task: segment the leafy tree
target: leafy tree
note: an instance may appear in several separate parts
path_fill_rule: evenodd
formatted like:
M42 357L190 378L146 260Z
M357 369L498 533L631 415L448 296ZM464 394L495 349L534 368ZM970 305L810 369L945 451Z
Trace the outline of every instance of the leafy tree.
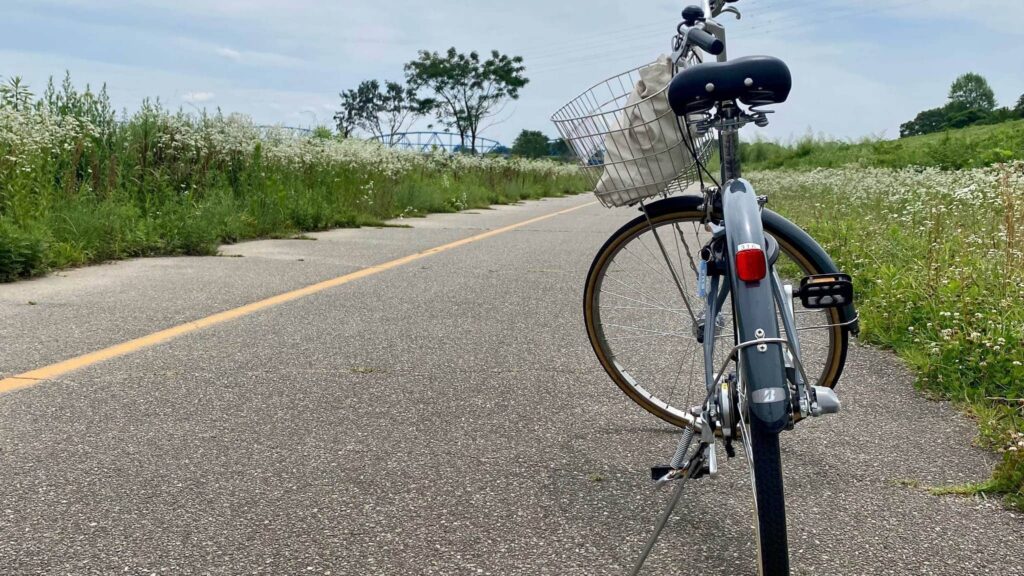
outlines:
M406 64L405 69L408 83L417 93L417 110L424 114L433 114L439 122L458 131L462 144L461 148L475 151L477 137L486 127L483 123L488 119L501 113L508 101L518 99L520 90L530 81L524 76L525 69L522 57L511 57L492 50L490 58L483 60L477 52L462 54L453 47L443 54L436 52L420 51L418 59ZM467 135L470 143L467 148Z
M911 121L903 124L900 128L900 133L901 137L906 137L930 133L940 131L945 128L948 115L948 111L946 107L942 107L924 111L920 113Z
M975 73L968 73L962 75L955 80L950 88L949 97L950 102L969 110L971 109L989 112L996 108L996 99L993 91L984 77Z
M550 152L549 138L539 131L523 130L515 140L512 149L512 154L528 158L538 158L548 156Z
M550 151L553 156L556 156L564 161L570 160L574 157L574 153L570 148L564 139L559 138L552 142L550 146Z
M913 120L902 125L900 129L901 137L932 133L948 129L962 128L973 125L998 123L1011 118L1014 113L1005 108L998 109L994 93L985 78L975 73L969 73L959 76L952 84L948 93L949 100L944 107L923 111ZM1018 103L1018 109L1024 105L1024 95ZM1015 112L1024 118L1024 112Z
M341 96L341 109L334 116L334 122L338 129L338 135L344 138L350 137L357 127L356 123L357 119L357 109L348 97L348 92L341 92L338 96Z
M1013 110L1016 115L1021 118L1024 118L1024 94L1022 94L1018 100Z
M346 90L338 94L341 99L341 109L334 116L334 120L338 127L338 133L345 138L350 137L360 126L374 104L373 100L379 89L379 84L375 89L367 82L363 82L353 90Z
M1014 110L1007 107L998 107L990 113L983 120L978 123L982 124L996 124L1013 120L1018 117Z
M335 116L340 131L347 137L357 128L388 141L407 129L416 116L413 91L395 82L386 82L383 86L377 80L363 81L356 89L341 93L342 108Z
M957 129L983 123L990 118L991 114L976 108L956 109L958 107L948 106L947 109L949 111L943 128L948 129Z

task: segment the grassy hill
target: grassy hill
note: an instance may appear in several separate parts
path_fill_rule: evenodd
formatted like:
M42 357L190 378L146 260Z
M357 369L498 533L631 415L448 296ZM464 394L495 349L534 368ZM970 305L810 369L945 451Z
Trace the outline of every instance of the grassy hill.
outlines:
M806 169L855 165L866 167L897 168L909 166L931 166L947 169L979 168L1001 162L1024 159L1024 119L991 125L977 126L896 140L867 140L859 142L830 141L808 137L790 145L764 141L742 144L744 167L748 169Z
M863 331L862 340L894 350L917 372L922 388L960 403L975 417L980 427L979 444L1003 455L991 481L972 486L932 487L933 492L1004 495L1007 501L1024 511L1024 233L1024 120L896 140L849 143L807 139L788 146L760 141L743 146L748 177L769 197L770 206L807 229L856 281Z

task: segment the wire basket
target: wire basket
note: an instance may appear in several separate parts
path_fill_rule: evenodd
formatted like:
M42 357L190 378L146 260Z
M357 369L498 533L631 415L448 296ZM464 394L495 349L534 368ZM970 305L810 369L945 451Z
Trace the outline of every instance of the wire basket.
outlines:
M595 85L555 113L552 119L565 142L579 160L584 172L593 184L595 194L606 207L631 205L650 197L684 192L698 178L698 167L694 159L694 151L703 164L709 158L714 140L710 132L698 134L693 125L703 117L680 118L671 110L667 94L670 81L677 67L667 58L620 74Z

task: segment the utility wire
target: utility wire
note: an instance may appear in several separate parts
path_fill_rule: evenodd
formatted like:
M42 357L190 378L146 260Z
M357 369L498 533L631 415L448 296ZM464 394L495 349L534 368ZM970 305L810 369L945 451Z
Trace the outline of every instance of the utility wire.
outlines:
M657 51L653 43L633 44L627 46L617 45L603 50L591 51L580 57L560 60L557 64L530 69L534 73L548 72L565 69L589 62L605 62L622 60L627 57L637 59L647 55L652 61ZM784 22L779 25L767 27L762 26L736 30L729 33L727 37L730 41L735 40L745 40L779 34L845 18L872 13L859 9L835 11L817 18ZM910 7L924 3L929 0L907 0L890 5L873 12L882 12Z

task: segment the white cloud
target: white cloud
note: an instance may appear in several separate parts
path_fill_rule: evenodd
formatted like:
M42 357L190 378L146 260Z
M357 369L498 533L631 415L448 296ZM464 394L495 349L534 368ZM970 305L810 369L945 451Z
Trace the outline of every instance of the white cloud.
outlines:
M238 50L234 48L192 38L178 37L174 40L181 47L194 52L206 55L213 55L246 66L279 68L286 69L300 69L309 67L310 63L303 59L273 52L263 51Z
M203 103L211 101L215 98L215 94L211 92L189 92L181 95L182 100L189 103Z
M238 62L242 62L242 54L236 50L230 48L224 47L217 47L214 51L216 55Z
M212 48L213 53L220 57L245 65L256 66L265 66L281 68L301 68L308 64L301 59L277 53L254 51L241 51L222 46ZM194 43L208 50L212 49L208 44L198 42Z

